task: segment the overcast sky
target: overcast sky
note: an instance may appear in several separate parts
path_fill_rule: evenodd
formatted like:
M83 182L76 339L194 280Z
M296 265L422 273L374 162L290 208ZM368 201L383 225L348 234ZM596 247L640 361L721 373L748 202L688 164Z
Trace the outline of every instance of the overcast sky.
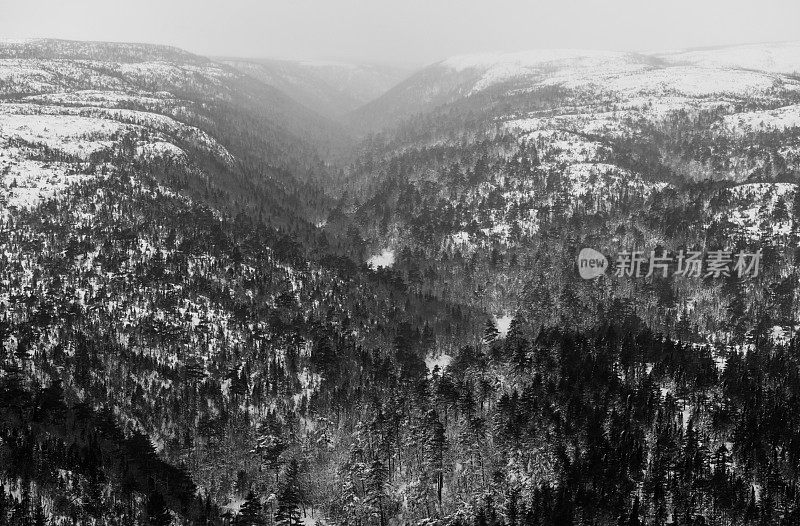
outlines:
M200 0L0 0L0 38L54 37L71 39L127 41L170 44L204 55L397 62L419 65L433 62L451 55L487 51L515 51L539 48L571 48L623 50L659 50L740 43L800 40L800 2L796 0L690 0L572 0L550 1L492 0L394 0L230 0L223 2Z

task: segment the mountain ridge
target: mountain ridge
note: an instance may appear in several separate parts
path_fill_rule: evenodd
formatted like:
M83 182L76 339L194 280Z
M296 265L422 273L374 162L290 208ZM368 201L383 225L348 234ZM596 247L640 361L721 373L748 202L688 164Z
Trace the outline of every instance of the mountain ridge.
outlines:
M800 66L800 60L791 61L782 55L797 57L800 42L747 46L757 53L746 62L748 67L736 66L734 61L709 53L692 55L688 52L658 53L645 53L592 50L537 50L509 53L458 55L432 63L391 89L381 97L350 113L349 119L366 134L398 125L406 118L427 112L489 89L528 90L541 87L618 92L622 94L649 82L653 85L642 94L662 95L670 92L690 96L710 95L728 90L735 96L766 94L774 81L782 79L790 84L795 83L794 73ZM771 50L779 50L782 61L771 61ZM736 45L720 49L737 50ZM762 69L757 68L758 60L762 61ZM712 73L720 79L708 79Z

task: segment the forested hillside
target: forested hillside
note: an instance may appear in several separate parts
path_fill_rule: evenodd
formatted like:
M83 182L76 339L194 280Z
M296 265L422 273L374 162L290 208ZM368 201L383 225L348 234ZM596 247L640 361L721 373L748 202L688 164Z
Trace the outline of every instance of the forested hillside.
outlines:
M0 525L316 524L345 525L787 525L800 523L800 357L797 339L798 178L800 59L790 44L654 55L565 51L455 57L423 69L390 89L375 70L358 72L380 84L366 97L362 81L343 81L341 64L323 74L312 65L228 60L224 63L159 46L38 40L0 43ZM619 275L612 270L592 281L580 278L575 257L588 246L615 263L617 254L635 250L661 254L692 250L760 253L756 275Z
M261 216L280 227L309 230L303 224L312 221L325 206L325 197L308 185L308 181L325 175L330 169L324 159L348 145L349 138L337 124L300 105L284 93L224 65L172 48L157 46L42 40L0 44L0 92L4 98L2 123L5 135L58 150L73 144L66 152L87 160L121 138L130 137L130 146L146 157L165 166L164 171L182 172L184 163L199 168L203 177L186 177L176 182L197 197L219 207Z

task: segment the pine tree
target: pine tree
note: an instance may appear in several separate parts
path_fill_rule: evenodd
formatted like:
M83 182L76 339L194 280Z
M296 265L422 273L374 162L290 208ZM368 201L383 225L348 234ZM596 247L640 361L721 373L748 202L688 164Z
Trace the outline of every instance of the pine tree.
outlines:
M639 517L640 509L640 500L638 496L635 499L635 501L630 513L626 526L641 526L641 522Z
M251 489L251 491L249 491L237 517L235 521L235 526L263 526L265 522L262 515L262 506L260 500Z
M380 521L380 526L385 524L385 517L384 500L385 496L384 487L388 477L388 471L384 463L376 456L371 465L368 474L368 488L367 501L377 513Z
M282 463L281 456L283 452L287 449L289 444L283 437L283 427L274 412L269 412L266 418L259 426L259 436L257 439L257 444L254 450L260 456L267 467L275 472L275 478L277 483L280 468Z
M21 499L14 508L14 511L12 515L11 524L18 524L21 526L32 526L31 509L31 500L29 487L29 483L25 482L23 486Z
M524 335L523 321L521 315L517 314L512 319L509 326L508 332L505 339L506 355L512 357L516 355L520 352L525 352L527 344L527 341Z
M159 492L155 490L151 492L147 502L146 510L150 526L168 526L172 523L171 516L163 497Z
M285 479L280 489L278 497L279 502L275 520L277 525L286 526L296 526L300 524L300 515L299 466L297 460L292 458L287 468L285 475Z
M36 504L34 509L33 522L33 526L47 526L47 521L42 505L41 499L39 499Z
M483 342L487 344L491 343L497 340L499 336L499 332L495 323L493 319L489 319L486 323L484 328L483 337Z
M426 460L433 474L437 489L437 500L441 508L442 497L444 470L444 452L446 445L445 429L435 411L431 410L427 415L427 429Z

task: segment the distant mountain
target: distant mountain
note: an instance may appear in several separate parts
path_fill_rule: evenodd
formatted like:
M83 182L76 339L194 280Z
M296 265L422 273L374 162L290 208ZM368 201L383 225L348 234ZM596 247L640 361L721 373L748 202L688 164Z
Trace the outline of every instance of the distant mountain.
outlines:
M791 75L795 76L800 74L800 42L784 42L783 43L753 44L694 49L668 53L660 53L655 55L670 63L682 63L705 67L722 67L735 68Z
M207 65L209 60L172 46L141 43L128 43L66 40L58 39L0 39L4 57L9 58L36 60L81 60L129 63L156 61L164 61L200 65Z
M660 103L686 104L692 107L721 98L743 101L755 99L765 103L780 103L782 96L791 97L798 92L800 83L792 74L797 69L796 44L749 46L741 56L736 49L656 55L597 51L563 50L541 50L519 53L458 56L430 65L390 90L383 96L351 113L349 119L364 131L376 131L399 124L405 119L420 114L434 113L442 117L452 105L456 112L489 112L489 116L504 118L533 109L543 109L547 106L616 105L624 104L635 109L653 99ZM738 65L732 57L742 57Z
M300 104L282 92L226 65L170 47L138 44L77 42L57 40L33 40L0 43L0 111L3 115L0 124L8 137L21 137L56 148L71 139L93 143L81 151L71 151L87 160L88 154L107 150L124 137L132 138L132 147L141 149L150 157L195 166L202 175L185 178L184 184L205 195L217 196L218 204L252 209L256 213L268 203L274 220L285 223L315 216L299 202L286 208L309 177L319 176L326 158L337 155L349 144L348 134L340 126Z
M396 84L411 72L410 68L382 65L360 64L320 61L255 60L234 59L223 59L223 62L252 77L289 95L295 100L322 115L333 118L337 118L378 97Z

